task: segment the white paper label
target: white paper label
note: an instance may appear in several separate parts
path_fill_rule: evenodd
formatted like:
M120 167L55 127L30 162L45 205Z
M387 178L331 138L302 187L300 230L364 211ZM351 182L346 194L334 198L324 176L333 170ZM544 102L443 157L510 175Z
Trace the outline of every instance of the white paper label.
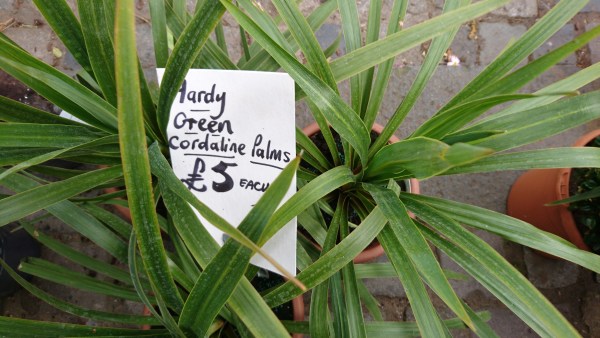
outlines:
M295 156L295 112L294 83L289 75L283 73L190 69L172 105L167 131L170 151L174 172L198 199L234 226L238 226L269 185ZM296 218L279 231L263 248L290 273L296 274ZM227 236L209 223L197 213L198 217L216 241L222 246ZM250 263L276 272L275 268L261 256L255 255ZM295 178L284 200L288 199L296 190ZM164 69L157 69L158 79L162 79Z

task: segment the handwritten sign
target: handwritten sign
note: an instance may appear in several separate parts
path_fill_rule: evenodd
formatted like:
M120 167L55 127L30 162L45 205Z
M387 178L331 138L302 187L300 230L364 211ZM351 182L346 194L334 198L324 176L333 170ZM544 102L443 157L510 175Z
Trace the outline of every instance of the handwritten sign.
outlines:
M287 74L279 73L191 69L172 104L167 132L172 163L175 174L200 200L234 226L238 226L271 183L295 156L295 115L294 82ZM296 221L295 218L262 247L290 272L296 273ZM216 241L222 246L227 236L197 213L198 217ZM271 264L256 254L251 260L252 264L277 272ZM296 190L294 181L284 200L288 199ZM161 80L165 69L158 69L158 76Z

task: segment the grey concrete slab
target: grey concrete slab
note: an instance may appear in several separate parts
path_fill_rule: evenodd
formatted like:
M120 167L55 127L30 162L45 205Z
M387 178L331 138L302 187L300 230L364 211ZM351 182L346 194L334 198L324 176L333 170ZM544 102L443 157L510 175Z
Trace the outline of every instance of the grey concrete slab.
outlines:
M510 17L514 18L518 17L521 18L525 18L536 17L538 14L538 5L536 0L513 0L513 1L493 11L492 14L501 15Z
M600 61L600 39L596 38L589 42L588 44L591 55L591 61L592 63L596 63ZM591 22L586 25L586 30L588 31L595 27L600 23L597 22Z
M582 12L599 12L600 10L600 0L590 0L587 5L583 8Z
M562 260L545 257L529 249L525 249L524 260L526 264L528 274L528 278L536 287L545 289L560 288L570 286L577 282L580 271L579 267L572 263Z
M481 38L483 46L481 50L480 59L481 64L484 65L491 63L506 47L510 42L516 40L526 32L527 28L524 24L512 24L505 22L482 22L479 26L479 35Z
M564 26L533 53L534 59L537 59L551 51L552 51L568 42L573 40L576 36L576 32L574 26L571 24L567 24L569 25ZM572 53L564 60L558 64L565 65L576 65L577 59L575 53Z
M600 304L600 290L593 290L586 293L586 296L583 300L582 310L584 323L587 325L589 331L587 333L589 337L600 337L600 307L597 305Z
M474 35L475 39L471 38L471 27L468 25L462 25L456 35L450 47L452 54L456 56L460 59L460 65L463 66L472 67L479 64L478 56L479 54L479 42L478 35Z

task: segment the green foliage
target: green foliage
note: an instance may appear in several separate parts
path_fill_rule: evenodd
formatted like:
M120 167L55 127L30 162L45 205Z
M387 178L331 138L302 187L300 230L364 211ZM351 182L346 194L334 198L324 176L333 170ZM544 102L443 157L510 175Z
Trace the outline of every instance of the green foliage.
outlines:
M134 1L77 1L78 15L63 1L34 1L43 16L82 68L74 79L33 57L0 33L0 68L86 124L67 120L0 96L0 188L13 192L0 200L0 227L16 220L50 250L116 283L84 275L43 259L31 259L21 265L21 271L76 289L137 301L148 307L152 317L108 313L80 307L46 293L8 270L27 290L54 307L84 318L115 323L96 328L0 317L0 336L27 333L39 336L72 335L135 336L214 336L234 334L260 337L289 336L289 332L309 333L315 336L449 336L450 329L467 328L481 336L494 337L487 313L477 313L458 297L448 279L467 277L441 268L431 247L438 247L541 336L577 337L575 329L513 266L463 225L489 231L506 239L560 257L600 273L600 256L577 249L560 239L510 217L462 203L401 191L397 182L447 175L534 168L589 167L583 186L599 186L600 150L564 148L514 152L505 151L540 140L600 117L600 91L579 95L577 89L600 77L600 65L593 65L534 93L518 93L525 85L600 34L599 27L522 67L523 61L585 6L586 0L562 0L407 139L390 145L388 140L410 114L460 26L505 4L510 0L447 1L442 14L405 29L401 26L409 1L397 0L393 4L385 37L381 37L382 1L372 0L366 22L360 22L355 1L327 0L309 13L303 13L295 1L273 0L274 15L249 0L203 0L192 14L183 0L149 1L156 64L166 69L159 91L145 80L136 53ZM305 100L322 133L321 144L297 130L297 148L304 154L285 169L237 229L211 210L182 184L170 168L165 127L173 97L191 67L286 72L296 81L296 100ZM295 216L300 222L297 278L260 292L250 283L257 270L248 262L255 252L276 264L260 247ZM386 93L395 57L427 41L432 43L418 75L380 135L369 134ZM385 322L376 301L363 284L364 278L396 278L405 286L415 322ZM109 265L35 230L29 216L55 217L105 251L121 265ZM308 322L292 323L278 319L271 309L307 292L312 291ZM314 34L337 9L347 54L330 60L341 39L322 49ZM391 262L387 264L355 264L352 259L377 238ZM195 210L232 238L221 249L196 217ZM242 41L226 41L222 19L225 12L239 24ZM457 316L443 321L433 305L431 291ZM78 170L60 170L46 161L63 158L82 165ZM105 209L113 204L129 206L131 221L123 220ZM296 173L299 190L286 202L278 206ZM118 324L153 324L153 330L119 329ZM230 45L239 43L244 51L240 60L230 59ZM350 99L342 98L339 82L349 79ZM106 193L103 189L125 187L122 193ZM600 223L585 219L590 228L600 229Z
M574 169L572 179L576 180L577 184L577 195L573 196L579 200L570 202L569 208L572 212L576 223L582 234L584 241L594 253L600 253L600 170L597 168L586 168L584 169Z
M593 252L600 253L600 169L596 168L574 168L570 180L572 180L576 188L576 194L567 200L563 200L562 203L570 203L569 208L572 212L576 223L580 231L585 242ZM590 147L600 147L600 137L597 137L586 146Z

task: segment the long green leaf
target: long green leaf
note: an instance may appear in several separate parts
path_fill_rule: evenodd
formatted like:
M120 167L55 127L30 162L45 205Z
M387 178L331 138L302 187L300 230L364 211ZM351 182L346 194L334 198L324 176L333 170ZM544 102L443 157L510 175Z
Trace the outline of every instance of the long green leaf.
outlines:
M219 248L214 240L202 225L188 204L179 196L167 189L162 188L163 194L169 211L173 217L174 223L193 256L198 261L202 268L205 268L210 260L215 256ZM228 305L242 320L247 328L257 336L269 336L274 332L278 331L279 324L272 312L256 291L247 280L243 278L229 300ZM166 182L161 182L162 186Z
M219 247L216 243L188 204L179 196L169 189L163 186L166 184L162 179L160 182L161 192L166 206L172 218L174 226L195 260L203 268L207 266L219 249Z
M210 34L219 21L225 10L218 0L208 0L203 2L202 7L198 9L190 22L186 26L180 37L179 37L171 55L168 60L161 83L159 99L157 110L158 125L163 136L166 135L166 128L169 118L172 102L185 78L189 69L192 65Z
M577 50L585 46L588 42L597 37L600 33L600 27L595 27L590 30L576 37L571 41L511 73L499 80L489 84L487 87L483 88L468 99L471 100L484 97L488 95L496 95L500 93L509 93L514 92L526 84L535 79L541 74L562 60L571 55Z
M346 184L354 182L355 178L350 169L344 166L340 166L330 170L310 182L303 187L280 207L274 214L269 223L265 232L257 244L262 245L280 229L291 220L319 200L336 189Z
M358 264L355 268L358 278L392 278L397 277L393 266L388 263L364 263L362 264ZM444 273L448 279L463 280L467 280L469 276L450 270L445 269Z
M81 25L65 0L58 0L50 2L42 0L33 0L36 6L53 30L71 53L75 59L88 73L92 73L92 68L82 32Z
M131 283L128 273L112 264L107 263L91 257L74 249L73 248L58 241L34 229L31 224L23 224L24 227L32 237L44 245L44 247L49 249L66 258L73 262L81 265L89 269L100 273L110 278L126 283Z
M406 194L401 195L402 200L406 200L410 199L419 202L424 203L444 213L453 219L461 223L496 234L510 241L539 250L575 263L598 273L600 272L600 256L578 249L568 242L557 236L542 231L527 223L505 215L482 208L473 206L467 204L420 195Z
M470 145L461 143L457 143L450 146L442 142L432 139L421 137L401 141L387 146L383 148L376 154L366 170L365 175L365 179L385 180L391 178L399 178L407 172L413 177L420 179L426 178L443 172L455 166L473 162L492 153L490 149L479 147L474 147Z
M0 334L10 336L30 337L49 336L75 336L86 337L91 336L95 337L104 336L112 336L131 337L135 336L154 337L163 337L168 331L160 329L147 330L120 328L101 327L55 322L39 321L10 317L0 316Z
M0 38L0 67L5 71L34 90L38 93L64 110L93 126L113 133L117 128L116 109L93 92L61 72L38 60L29 54Z
M555 148L526 151L492 155L470 164L453 168L443 174L457 174L481 172L488 172L504 170L522 170L535 169L558 168L573 168L600 167L600 149L593 147L571 147L567 148Z
M524 111L551 103L560 99L561 97L557 95L551 95L555 93L562 93L575 91L600 77L600 63L596 63L571 75L566 78L556 82L534 93L538 97L536 98L520 101L515 103L509 107L482 119L473 125L476 125L488 121L499 118L503 116Z
M563 199L555 201L552 202L547 204L547 206L551 206L570 203L578 202L591 199L600 196L600 187L596 187L584 192L578 193L568 198Z
M99 133L91 131L85 127L61 125L51 125L24 123L0 123L0 146L5 147L42 147L65 148L74 147L86 142L89 142L103 135Z
M404 205L392 190L380 188L372 185L366 185L367 190L370 192L388 219L390 229L383 232L381 236L392 236L396 239L389 239L392 241L397 241L402 247L415 267L420 272L424 279L429 285L457 316L463 320L468 326L472 327L473 325L460 300L450 285L443 272L434 254L425 239L410 218ZM393 266L397 269L396 264L392 261Z
M338 0L338 5L341 21L341 26L344 38L346 53L349 53L360 48L362 43L361 31L361 27L358 16L358 10L356 1ZM364 84L363 74L359 74L350 78L351 101L353 110L360 114L362 105L361 102L361 90Z
M381 22L382 2L381 0L375 0L370 2L369 7L365 40L365 45L379 40ZM365 117L366 112L371 95L371 91L375 72L375 67L372 67L363 74L363 81L361 91L361 103L360 114L366 126L372 126ZM391 20L394 20L393 15Z
M132 228L131 224L124 220L120 217L95 204L90 204L86 203L81 206L86 210L93 216L107 225L114 231L118 234L124 238L128 238L132 232Z
M28 261L22 261L19 266L20 271L57 283L82 290L125 299L133 301L138 301L139 299L137 295L133 290L123 286L116 285L110 282L105 282L95 278L91 277L79 272L75 272L67 268L50 262L35 258L28 258Z
M155 324L158 322L151 317L107 312L87 309L71 304L47 293L27 281L13 270L0 258L0 264L18 284L36 297L54 307L62 311L78 316L98 320L122 323L137 325L146 325Z
M368 337L386 338L391 337L414 337L419 336L419 328L415 322L397 321L373 321L365 323ZM308 334L309 332L308 322L283 321L284 325L292 332ZM444 325L449 329L461 329L465 328L464 322L457 318L443 320ZM473 313L482 320L489 321L491 317L490 313L486 311L483 312Z
M220 21L217 25L215 29L215 34L216 42L219 47L228 58L229 56L226 38L225 39L225 34L223 26L223 21Z
M257 25L270 36L277 44L290 53L292 53L292 49L282 33L277 26L277 24L273 18L264 9L259 3L248 0L239 0L238 4ZM250 55L254 52L250 50Z
M183 302L167 266L166 256L161 237L153 201L152 184L144 127L137 60L136 56L134 4L127 1L122 1L117 3L115 23L115 64L118 99L119 141L120 139L124 175L133 225L139 243L140 251L151 280L166 303L176 312L180 312L183 306Z
M273 2L281 16L288 26L291 33L296 41L314 74L325 82L328 86L337 92L337 85L334 78L326 58L308 22L304 17L295 1L274 0Z
M241 69L267 71L275 71L280 68L277 62L271 58L268 52L264 50L260 44L253 44L250 49L252 53L252 58L246 62L240 61L239 65ZM331 14L337 7L336 0L327 0L313 11L307 18L312 31L317 31L320 26L329 18ZM285 35L289 44L295 51L298 47L291 34L288 32L283 34Z
M346 306L346 317L341 317L337 316L338 319L347 318L347 321L342 321L347 324L347 329L350 337L366 337L365 324L365 320L363 316L363 312L359 294L357 278L354 268L354 263L351 262L342 268L341 274L343 282L344 298ZM349 229L346 208L342 208L342 214L340 218L340 239L342 240L348 236Z
M76 125L79 126L82 124L36 108L2 96L0 96L0 120L7 122L27 123L50 124Z
M546 337L575 337L579 334L563 316L542 296L540 292L527 281L517 270L512 267L498 255L492 259L488 251L494 251L490 247L484 255L479 250L474 255L465 251L464 247L458 247L454 242L450 242L426 227L421 227L422 231L432 243L441 249L494 294L499 299L504 303L541 336ZM469 241L466 245L482 250L486 245L474 246L473 241ZM504 273L507 267L513 269L512 274ZM477 258L488 260L484 263L480 262Z
M506 305L514 311L539 333L555 331L549 336L569 336L574 330L568 322L562 316L524 276L497 252L481 239L450 218L428 206L411 200L407 200L408 205L430 226L447 238L452 239L447 242L456 247L457 251L464 250L459 256L469 256L468 260L478 261L475 265L484 266L477 269L481 271L481 276L486 274L491 275L492 279L483 284L492 290L504 290L503 301L510 300ZM472 273L473 268L466 270ZM430 234L428 237L437 237Z
M158 0L151 0L149 4L152 23L151 27L152 29L153 44L157 68L165 68L169 55L167 31L167 24L165 4L164 1Z
M58 150L47 152L41 155L34 154L34 157L28 159L24 161L13 166L4 172L0 173L0 182L7 176L26 169L33 166L46 162L52 159L56 158L65 153L75 150L92 146L97 145L105 140L110 140L114 139L113 136L109 136L102 139L99 139L73 147Z
M328 295L330 283L325 282L316 286L313 290L311 296L311 310L309 316L309 324L311 336L319 337L324 336L330 336L330 320L331 316L329 312ZM326 235L320 255L321 257L333 248L338 237L341 216L345 210L341 200L338 200L336 211L327 231Z
M379 113L386 89L388 86L394 63L394 58L392 57L385 61L381 62L377 68L377 72L376 77L369 94L369 98L364 116L365 125L370 128ZM402 28L400 23L404 21L408 5L408 0L402 0L400 1L395 1L391 11L387 28L387 37L397 32ZM363 96L363 103L366 103L364 97L368 94L365 92Z
M73 229L92 241L118 259L122 262L125 262L127 257L127 248L125 243L113 232L107 228L95 218L90 215L73 203L67 200L51 204L45 208L47 211L55 216ZM3 185L16 192L17 196L32 190L44 187L34 181L19 174L8 176L4 181ZM75 183L76 186L80 183ZM41 198L37 195L36 198Z
M174 225L173 226L173 222L170 218L168 221L167 229L172 242L175 249L175 254L171 257L177 265L181 267L184 272L186 277L191 281L189 291L193 286L193 284L200 274L200 269L187 248L184 243L181 237L177 232Z
M277 44L262 30L242 12L228 0L222 0L223 4L236 19L271 55L290 75L303 90L309 95L311 99L328 120L337 132L354 147L362 161L366 161L366 154L368 145L370 142L369 133L357 114L326 84L314 75L300 63Z
M387 222L384 215L377 206L353 232L310 266L296 276L307 288L311 288L321 283L338 271L369 245L372 241L383 228ZM265 295L264 300L271 306L279 305L296 297L303 292L292 283L288 281L286 283Z
M65 180L37 187L0 200L0 226L5 225L11 222L19 219L78 194L84 192L121 175L121 167L116 166L114 167L97 170ZM1 172L5 171L0 169Z
M390 210L390 206L384 204L380 206L388 219L389 224L384 227L378 238L404 287L421 334L426 337L450 337L449 333L442 323L430 300L424 285L419 276L415 262L413 262L405 248L409 243L391 227L405 226L405 224L399 224L399 220L389 216ZM402 217L402 223L413 222L407 217ZM400 210L404 215L406 211L400 202L400 207L405 210ZM377 199L381 200L379 194L373 194ZM391 194L395 195L391 190Z
M113 1L93 1L77 0L78 12L81 19L81 26L87 49L94 52L88 54L89 59L95 76L95 79L101 89L104 96L111 105L116 106L117 102L115 78L113 37L114 19L114 6Z
M517 114L507 115L478 125L467 130L471 132L487 130L506 130L506 132L470 142L468 143L481 147L487 147L497 151L509 149L543 139L600 117L600 92L592 92L587 94L561 100L548 105L536 108Z
M382 148L397 129L413 107L417 100L420 96L440 63L441 59L459 30L460 26L455 26L444 34L433 39L427 53L425 60L408 92L384 128L380 136L370 150L370 158L377 151ZM444 2L443 12L447 13L469 4L471 0L462 0L460 1L448 1ZM366 121L372 123L375 121L375 115L371 112L371 120ZM435 138L434 136L420 135Z
M332 329L330 335L336 337L350 337L350 334L348 324L345 319L347 316L342 281L341 272L337 272L330 277L328 282L330 291L330 301L332 304L332 317L342 320L333 320L326 318L326 322Z
M324 243L328 232L327 227L319 209L318 205L315 204L310 207L304 212L298 215L298 221L301 226L305 229L316 243L322 246Z
M384 38L345 55L331 62L331 67L337 82L339 82L393 57L439 35L447 32L448 27L456 26L485 14L509 2L509 0L488 0L476 3L439 16L388 36Z
M451 100L439 111L444 111L459 103L464 102L464 100L482 89L487 85L501 78L526 58L556 32L566 24L576 14L584 7L588 0L562 0L539 20L517 41L504 50L501 54Z
M514 94L510 95L501 95L470 101L464 104L456 106L432 117L416 129L410 137L422 136L437 139L441 139L448 134L453 132L459 129L479 116L489 109L495 106L509 101L527 99L536 97L535 95L523 94Z
M418 277L418 273L415 267L404 250L400 241L395 238L389 227L385 227L377 237L395 268L400 279L404 286L421 334L426 337L450 337L450 334L443 325L429 298L424 286Z
M372 317L374 321L383 321L383 315L380 308L380 304L378 300L372 295L365 285L363 281L359 279L357 283L360 298L368 312ZM395 271L394 274L395 277Z
M203 271L187 299L179 320L179 324L186 332L200 336L204 336L210 325L237 285L242 278L252 256L252 251L236 242L231 240L227 242ZM250 240L258 241L268 221L288 190L300 160L296 157L281 173L273 182L237 228L247 235Z
M297 4L293 1L277 0L273 2L281 16L288 26L291 33L307 61L308 66L312 69L314 75L318 77L336 93L338 93L337 85L334 78L326 58L308 22L302 14ZM334 139L324 115L318 105L309 99L308 104L315 118L324 137L330 152L336 164L340 164L340 160Z

